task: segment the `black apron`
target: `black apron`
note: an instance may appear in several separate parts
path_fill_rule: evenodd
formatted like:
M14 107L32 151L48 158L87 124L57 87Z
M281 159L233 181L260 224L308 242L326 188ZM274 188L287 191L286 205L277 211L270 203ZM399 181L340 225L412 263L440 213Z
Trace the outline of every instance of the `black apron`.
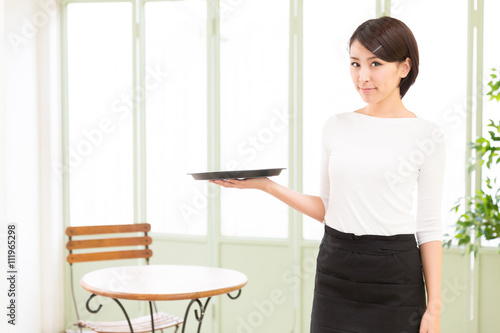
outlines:
M414 234L405 234L390 236L369 235L355 236L354 234L344 233L325 225L325 232L318 255L311 323L311 333L353 332L364 333L418 333L421 319L426 307L425 293L420 254Z

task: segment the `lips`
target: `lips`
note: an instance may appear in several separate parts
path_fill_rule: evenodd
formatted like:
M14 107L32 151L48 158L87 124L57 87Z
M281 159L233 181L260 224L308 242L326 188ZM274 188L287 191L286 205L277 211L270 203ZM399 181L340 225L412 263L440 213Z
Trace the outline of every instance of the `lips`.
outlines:
M362 93L369 93L375 90L377 88L360 88L362 87L359 88Z

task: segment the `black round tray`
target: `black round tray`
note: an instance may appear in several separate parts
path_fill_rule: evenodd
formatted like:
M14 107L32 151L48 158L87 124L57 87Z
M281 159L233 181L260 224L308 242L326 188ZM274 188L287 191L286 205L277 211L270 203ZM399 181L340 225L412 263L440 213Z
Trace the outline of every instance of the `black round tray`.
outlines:
M229 179L241 179L252 178L267 177L276 176L280 174L282 170L287 168L276 168L274 169L267 169L245 170L219 171L215 172L191 173L187 173L190 175L196 180L206 180Z

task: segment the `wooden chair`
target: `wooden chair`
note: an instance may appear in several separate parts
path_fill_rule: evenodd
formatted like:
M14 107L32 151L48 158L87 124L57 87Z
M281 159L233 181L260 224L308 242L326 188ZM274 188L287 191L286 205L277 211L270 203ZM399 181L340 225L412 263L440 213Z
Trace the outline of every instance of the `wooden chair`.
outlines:
M149 259L152 255L152 250L148 248L152 242L152 238L147 235L151 228L150 224L144 223L139 224L111 225L70 227L66 228L66 233L69 238L66 246L69 251L67 260L70 265L72 295L79 326L81 333L82 327L86 327L100 333L118 333L131 332L127 320L109 322L87 321L80 320L79 316L74 292L73 269L73 264L83 262L106 260L144 258L149 265ZM184 320L175 316L162 312L158 312L155 304L154 325L154 331L172 327L175 327L175 333ZM131 319L134 333L151 332L151 316L147 315L142 317ZM113 251L101 251L105 247L119 247L123 250ZM73 250L85 249L85 253L74 253ZM84 240L74 240L74 237L84 236ZM122 236L128 233L127 237ZM92 237L98 237L96 238L88 239Z

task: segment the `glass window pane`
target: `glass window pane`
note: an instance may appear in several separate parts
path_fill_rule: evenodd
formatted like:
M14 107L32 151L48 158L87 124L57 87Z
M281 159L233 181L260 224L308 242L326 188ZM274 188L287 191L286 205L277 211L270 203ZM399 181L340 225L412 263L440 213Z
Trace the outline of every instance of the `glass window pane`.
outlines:
M495 0L484 0L484 42L483 65L484 71L483 76L484 88L482 93L484 97L483 102L483 137L490 138L489 131L493 130L488 125L491 118L497 125L500 120L499 114L500 103L495 100L490 101L490 97L486 95L491 89L487 84L493 78L489 75L492 73L492 68L500 70L500 45L498 42L498 14L500 11L500 2ZM491 192L492 195L499 188L500 182L499 172L500 164L492 165L491 171L483 167L483 180L487 177L491 179L497 178L496 184ZM482 241L483 245L488 246L498 246L500 243L500 239L489 241ZM483 190L487 190L486 186L483 186Z
M205 171L207 162L207 61L206 0L187 0L183 1L152 2L146 4L146 132L147 158L147 218L154 231L178 234L205 235L207 231L207 182L194 181L187 173Z
M70 171L70 225L133 223L133 137L131 99L132 73L131 36L131 3L79 3L69 5L67 30L68 42L69 135Z
M309 0L304 2L304 120L303 124L304 138L304 162L303 166L304 192L313 195L319 195L320 146L321 138L321 130L326 119L335 114L360 108L363 104L352 85L349 70L348 41L357 26L366 20L375 17L375 0L351 1ZM308 239L320 239L324 232L324 226L317 221L304 215L303 230L303 238Z
M225 170L242 169L261 169L288 166L288 93L289 1L242 0L237 2L221 2L221 49L220 53L221 73L221 168ZM265 193L257 191L240 191L224 189L221 195L221 213L222 235L230 236L285 238L288 234L288 207ZM287 171L273 179L287 186Z

